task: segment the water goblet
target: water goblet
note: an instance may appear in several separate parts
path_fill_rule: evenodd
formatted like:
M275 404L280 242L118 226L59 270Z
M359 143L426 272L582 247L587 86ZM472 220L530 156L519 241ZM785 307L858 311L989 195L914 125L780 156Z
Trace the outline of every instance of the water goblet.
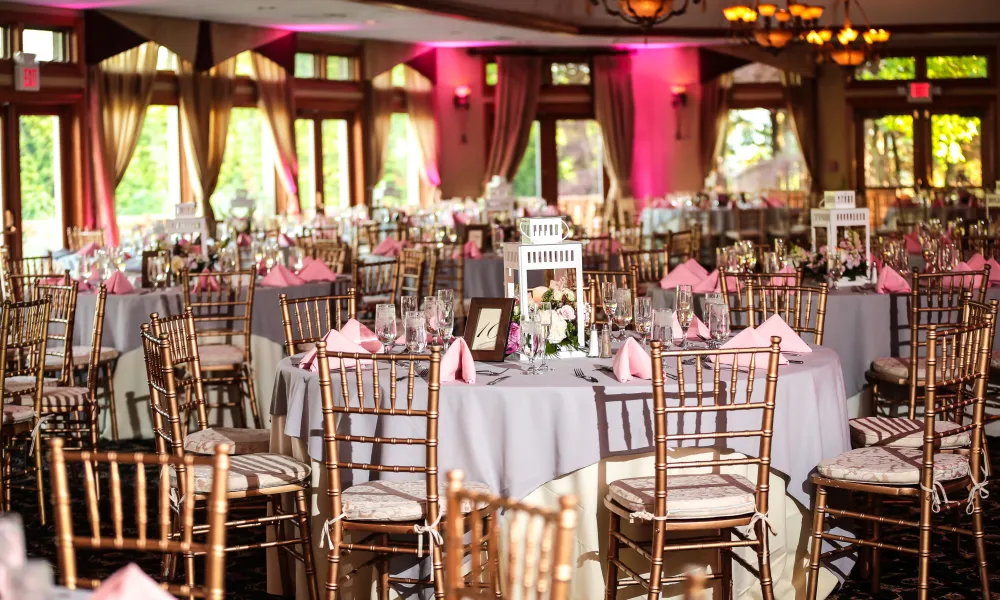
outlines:
M426 325L427 329L430 334L432 343L438 336L438 323L439 311L437 298L434 296L428 296L423 298L423 310L425 317Z
M535 359L540 349L541 344L544 343L541 336L539 324L533 320L526 322L522 322L520 330L521 340L521 352L529 361L529 368L522 373L525 375L535 375L539 373L535 365Z
M454 290L450 289L439 289L436 294L438 302L442 304L445 310L452 314L454 313Z
M724 340L730 336L730 318L728 306L722 303L710 303L706 305L709 332L712 340L712 347L716 348L720 348Z
M613 316L613 323L621 329L620 334L616 339L621 340L626 337L625 331L632 318L632 312L633 304L630 290L622 288L616 291L616 304Z
M405 318L406 315L412 312L417 312L418 308L418 298L415 296L401 296L400 300L401 304L400 315Z
M546 349L546 343L548 339L552 323L553 310L551 302L543 302L538 305L537 320L538 329L543 341L539 351L540 361L538 368L540 372L551 370L545 363Z
M406 314L405 323L405 338L407 351L411 354L418 354L425 350L427 343L427 333L425 316L419 312L414 311Z
M649 335L652 321L652 306L650 297L638 297L635 301L635 305L633 317L636 331L642 336L641 340L644 345L647 343L647 336Z
M384 353L390 353L398 334L397 329L396 312L396 308L394 304L378 304L376 307L375 332L384 349Z

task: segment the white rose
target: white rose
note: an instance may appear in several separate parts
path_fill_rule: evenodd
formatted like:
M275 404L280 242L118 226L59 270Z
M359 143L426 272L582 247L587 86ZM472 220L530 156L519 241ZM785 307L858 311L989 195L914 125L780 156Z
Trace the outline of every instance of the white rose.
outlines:
M569 290L566 290L564 296L567 301L571 302L575 302L576 300L575 293Z
M567 332L567 321L557 313L552 315L552 321L549 332L548 343L557 344L565 340Z
M563 290L557 288L553 288L552 293L552 302L560 302L563 297Z
M575 312L572 306L568 305L564 305L557 310L556 314L561 317L567 321L571 321L576 318Z

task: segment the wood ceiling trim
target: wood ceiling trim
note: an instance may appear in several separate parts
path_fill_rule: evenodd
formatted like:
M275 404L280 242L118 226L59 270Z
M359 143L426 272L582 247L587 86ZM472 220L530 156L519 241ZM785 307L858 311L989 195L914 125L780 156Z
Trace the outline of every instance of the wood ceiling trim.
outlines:
M576 25L559 20L521 12L464 4L450 0L352 0L361 4L399 8L423 13L440 15L498 25L555 33L578 35L580 28Z

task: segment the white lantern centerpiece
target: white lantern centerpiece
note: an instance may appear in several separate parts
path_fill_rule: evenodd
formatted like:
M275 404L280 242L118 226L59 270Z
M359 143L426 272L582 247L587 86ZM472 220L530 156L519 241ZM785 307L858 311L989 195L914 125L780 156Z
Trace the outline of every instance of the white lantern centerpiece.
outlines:
M571 230L561 217L520 219L521 243L503 243L505 298L516 298L522 310L530 302L542 301L542 297L552 298L554 312L552 332L566 323L567 338L557 344L558 350L553 356L557 358L582 357L586 355L581 350L586 344L586 317L584 309L582 255L582 246L581 242L565 241ZM556 282L537 290L529 290L528 285L528 274L532 271L543 271L554 270ZM574 282L572 287L567 287L565 282ZM575 323L575 328L568 327L569 322ZM538 298L533 298L533 292L538 292ZM573 329L571 338L567 333Z
M856 195L854 191L846 190L844 191L828 191L824 193L823 208L811 209L811 240L813 253L817 253L817 230L826 230L827 246L830 250L837 248L840 238L839 230L846 230L856 227L864 227L864 259L866 266L866 277L858 277L853 280L842 278L837 283L838 287L865 285L873 281L872 263L870 248L870 227L869 208L856 208Z

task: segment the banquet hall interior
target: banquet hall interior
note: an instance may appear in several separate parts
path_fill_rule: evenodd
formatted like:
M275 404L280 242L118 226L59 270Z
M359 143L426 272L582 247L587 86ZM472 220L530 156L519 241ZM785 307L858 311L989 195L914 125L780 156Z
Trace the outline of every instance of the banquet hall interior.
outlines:
M25 0L0 3L0 370L0 600L513 598L517 599L988 599L1000 592L1000 498L991 469L1000 444L1000 348L994 349L1000 289L1000 0Z

